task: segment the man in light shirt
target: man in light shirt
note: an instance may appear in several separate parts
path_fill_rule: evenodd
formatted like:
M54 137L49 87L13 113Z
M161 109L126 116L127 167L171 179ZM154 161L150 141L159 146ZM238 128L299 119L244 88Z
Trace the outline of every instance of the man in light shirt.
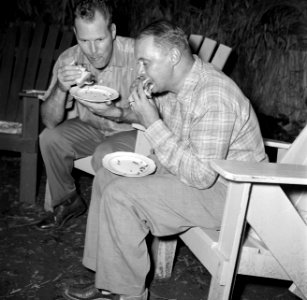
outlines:
M52 80L41 107L42 120L46 127L40 136L40 148L45 166L50 190L53 212L37 224L36 228L43 230L63 227L68 220L84 213L87 209L87 205L77 192L72 172L74 160L94 154L92 164L95 171L101 167L101 159L105 154L115 151L134 151L136 132L130 124L136 120L128 102L130 91L130 86L136 75L136 62L134 54L134 39L116 36L116 27L112 20L113 8L108 0L83 0L78 2L75 8L74 32L78 43L65 51L60 55L54 67ZM100 104L98 110L92 110L73 99L69 92L70 88L80 80L81 73L80 66L87 69L95 79L98 85L103 85L114 89L119 92L120 98L114 101ZM74 118L66 119L67 114L76 116Z
M150 157L156 162L157 168L155 173L144 177L128 178L116 175L104 168L100 169L95 176L87 224L83 262L84 266L96 272L95 284L82 288L71 286L64 291L64 296L68 299L119 299L142 300L147 299L146 277L150 268L150 260L145 238L150 232L155 236L166 236L178 234L196 226L219 230L226 196L227 185L210 166L210 160L217 159L259 161L265 160L266 156L257 118L249 101L234 82L211 64L203 61L191 53L187 39L183 31L168 21L156 21L141 31L136 40L136 55L139 65L139 75L146 77L152 84L153 99L147 99L141 83L134 89L129 99L132 109L138 117L139 123L146 128L145 135L155 153Z

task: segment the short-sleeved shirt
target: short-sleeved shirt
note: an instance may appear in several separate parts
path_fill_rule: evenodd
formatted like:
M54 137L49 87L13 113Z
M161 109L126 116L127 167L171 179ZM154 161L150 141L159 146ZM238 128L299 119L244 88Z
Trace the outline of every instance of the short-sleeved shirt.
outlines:
M53 68L53 76L49 87L43 98L46 99L49 95L57 80L57 72L58 68L64 65L75 63L76 64L85 65L90 72L96 77L97 84L107 86L118 91L120 96L118 100L114 101L116 106L125 108L129 108L128 98L130 94L130 86L137 75L137 64L134 54L134 39L117 36L113 44L113 51L111 59L108 65L101 71L97 70L91 65L78 44L64 51L59 57ZM132 130L135 129L129 124L114 122L102 117L97 116L92 113L85 107L68 95L67 108L72 108L73 112L70 112L71 115L76 115L83 121L90 124L101 131L107 136L112 135L117 132Z
M245 96L233 80L217 69L211 64L204 62L195 55L195 62L178 94L169 93L155 99L157 105L162 117L145 130L145 135L149 140L159 161L173 174L186 184L203 190L213 185L218 175L210 168L210 161L214 159L220 159L250 161L261 161L267 158L264 150L264 146L257 118L249 100Z

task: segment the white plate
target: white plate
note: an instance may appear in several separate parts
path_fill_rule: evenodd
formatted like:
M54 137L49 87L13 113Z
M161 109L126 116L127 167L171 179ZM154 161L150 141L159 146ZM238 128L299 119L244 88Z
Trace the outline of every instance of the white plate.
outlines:
M111 88L104 86L99 85L87 86L87 85L81 88L79 86L75 86L70 89L70 93L74 98L78 100L91 102L94 103L98 103L115 100L119 97L119 93L115 90Z
M110 171L115 174L124 176L129 177L142 177L150 174L155 171L156 167L154 161L147 157L143 155L131 152L123 152L119 151L105 155L102 161L104 167Z

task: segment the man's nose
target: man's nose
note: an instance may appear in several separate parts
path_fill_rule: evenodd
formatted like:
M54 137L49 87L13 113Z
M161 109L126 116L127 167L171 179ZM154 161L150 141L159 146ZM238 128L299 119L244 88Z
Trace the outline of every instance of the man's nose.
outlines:
M93 54L95 54L97 49L96 44L95 46L95 42L91 42L90 45L90 52Z
M139 65L138 72L139 77L140 76L144 76L145 75L145 71L144 67L142 63L140 63Z

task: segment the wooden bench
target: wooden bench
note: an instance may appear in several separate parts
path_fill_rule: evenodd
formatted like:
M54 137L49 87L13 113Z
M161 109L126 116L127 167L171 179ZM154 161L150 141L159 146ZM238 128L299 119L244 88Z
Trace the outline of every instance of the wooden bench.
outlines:
M39 102L37 97L39 92L47 89L52 72L52 68L56 59L62 51L70 46L74 43L74 35L71 30L63 29L55 25L48 26L41 23L37 24L33 23L18 23L10 26L4 35L3 50L0 59L0 145L0 150L19 152L21 156L20 187L20 200L24 202L34 202L36 194L38 150L39 120Z

